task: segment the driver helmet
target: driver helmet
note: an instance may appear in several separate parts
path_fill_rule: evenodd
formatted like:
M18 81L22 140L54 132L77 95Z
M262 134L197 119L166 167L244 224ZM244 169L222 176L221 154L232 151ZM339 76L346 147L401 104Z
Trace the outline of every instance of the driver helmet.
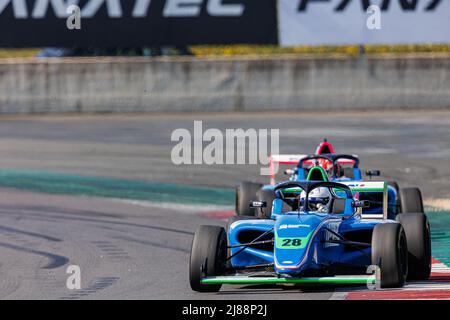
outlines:
M327 187L319 187L312 190L309 194L308 202L309 204L309 210L322 213L329 213L330 211L332 201L332 195L330 191ZM302 205L305 203L306 193L305 191L302 191L300 198L300 202Z

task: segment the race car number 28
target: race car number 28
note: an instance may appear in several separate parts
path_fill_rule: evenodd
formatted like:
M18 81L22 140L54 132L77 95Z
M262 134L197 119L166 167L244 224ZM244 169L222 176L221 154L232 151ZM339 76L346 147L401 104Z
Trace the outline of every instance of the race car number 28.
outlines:
M282 240L282 246L292 246L297 247L301 246L301 239L297 238L286 238Z
M301 248L302 246L302 238L278 238L277 241L277 246L278 248L289 249L294 249Z

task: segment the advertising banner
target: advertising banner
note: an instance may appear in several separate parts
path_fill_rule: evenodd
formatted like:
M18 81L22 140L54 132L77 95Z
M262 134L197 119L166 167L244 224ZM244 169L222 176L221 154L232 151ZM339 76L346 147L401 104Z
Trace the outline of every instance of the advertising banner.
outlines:
M279 18L279 30L280 44L284 46L307 45L334 45L357 44L398 44L421 43L450 43L450 1L446 0L279 0L278 12Z
M195 44L278 44L276 0L73 0L0 0L0 47L40 47L44 46L59 47L126 47L190 45Z

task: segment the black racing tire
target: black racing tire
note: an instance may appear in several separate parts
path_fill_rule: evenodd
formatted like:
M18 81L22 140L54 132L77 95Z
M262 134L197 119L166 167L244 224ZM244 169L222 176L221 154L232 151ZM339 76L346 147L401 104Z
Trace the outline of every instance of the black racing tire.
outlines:
M405 283L408 272L408 262L407 241L405 233L401 224L397 223L383 223L375 226L372 238L372 264L377 265L380 269L381 282L380 284L381 288L389 288L402 287Z
M255 216L257 211L253 208L249 207L250 202L257 200L256 194L258 190L262 188L262 184L250 182L241 182L236 188L236 201L235 205L236 215L250 215Z
M417 212L424 213L424 210L422 196L420 189L415 187L413 188L402 188L399 190L400 204L400 208L402 213L405 212Z
M265 201L268 205L264 208L262 208L256 212L257 217L261 219L270 219L272 214L272 209L273 201L275 198L275 191L271 190L262 189L257 192L257 199L260 201Z
M195 233L192 244L190 257L189 274L190 285L192 290L200 292L217 292L221 289L221 284L207 285L201 283L202 276L218 276L224 271L226 263L227 253L227 237L224 227L204 225L199 227Z
M233 216L228 219L226 230L228 234L230 229L231 224L237 221L248 220L254 220L257 218L254 216L241 215L239 216Z
M429 278L431 271L432 260L431 245L431 236L430 227L427 216L423 213L404 213L397 216L397 220L404 228L407 240L408 252L408 279L413 280L425 280Z

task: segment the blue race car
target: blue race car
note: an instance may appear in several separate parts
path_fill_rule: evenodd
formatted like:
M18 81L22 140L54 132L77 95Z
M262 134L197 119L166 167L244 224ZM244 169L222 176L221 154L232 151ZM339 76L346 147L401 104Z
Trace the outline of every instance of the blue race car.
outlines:
M358 184L351 182L309 181L287 181L275 186L274 191L276 196L273 202L272 212L269 219L259 219L252 217L235 216L230 219L227 229L217 226L200 226L194 236L190 258L190 285L193 290L204 292L217 292L223 284L334 284L346 283L353 284L375 283L383 288L404 286L406 279L428 279L431 269L431 247L430 228L426 215L419 212L407 212L397 215L396 220L388 220L387 203L387 182L362 182ZM382 196L383 204L383 217L362 218L361 209L371 206L369 200L355 200L355 194L379 192ZM261 201L253 201L248 205L259 210L266 207L268 203ZM367 276L368 271L376 270L377 276Z

